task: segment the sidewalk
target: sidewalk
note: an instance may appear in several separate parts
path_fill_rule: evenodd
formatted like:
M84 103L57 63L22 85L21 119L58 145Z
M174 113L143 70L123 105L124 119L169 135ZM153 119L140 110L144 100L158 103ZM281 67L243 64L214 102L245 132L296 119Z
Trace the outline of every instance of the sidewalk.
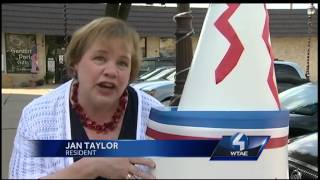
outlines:
M20 117L23 107L33 100L35 98L47 93L60 85L49 85L47 86L40 86L32 88L29 87L25 88L2 88L2 130L1 128L2 134L2 175L1 179L8 179L8 174L9 162L13 145L13 142Z
M15 88L2 88L2 94L21 94L38 95L42 95L55 88L59 86L59 84L57 85L46 85L34 87Z

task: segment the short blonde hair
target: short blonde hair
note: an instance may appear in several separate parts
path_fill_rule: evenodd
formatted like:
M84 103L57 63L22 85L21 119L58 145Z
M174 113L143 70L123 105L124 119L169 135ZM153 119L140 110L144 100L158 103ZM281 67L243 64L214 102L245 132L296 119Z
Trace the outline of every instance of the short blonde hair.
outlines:
M107 39L114 38L121 38L126 39L128 43L132 43L133 50L131 56L131 70L130 77L129 81L132 82L137 76L140 68L141 60L141 54L139 46L139 37L138 33L125 22L119 19L114 18L110 17L102 17L94 20L79 29L74 33L70 42L67 49L65 56L66 61L69 72L74 77L74 66L79 63L81 59L84 54L93 43L99 38L103 38Z

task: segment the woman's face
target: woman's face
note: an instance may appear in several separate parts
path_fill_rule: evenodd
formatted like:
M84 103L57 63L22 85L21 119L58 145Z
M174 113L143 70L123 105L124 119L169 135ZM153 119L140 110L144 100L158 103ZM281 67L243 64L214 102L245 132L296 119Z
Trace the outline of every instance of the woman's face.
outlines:
M107 40L97 39L88 49L84 54L81 59L79 63L75 65L75 69L77 72L79 83L79 94L83 97L85 101L93 103L96 105L103 104L111 104L117 102L119 98L127 86L129 82L131 69L131 55L133 49L131 45L127 43L125 39L117 38L112 38Z

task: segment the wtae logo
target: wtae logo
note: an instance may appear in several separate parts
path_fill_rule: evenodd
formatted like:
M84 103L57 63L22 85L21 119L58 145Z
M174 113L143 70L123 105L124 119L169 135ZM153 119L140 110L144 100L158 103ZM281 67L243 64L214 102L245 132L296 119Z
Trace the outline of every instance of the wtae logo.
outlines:
M257 160L259 157L264 148L264 147L269 140L271 136L248 136L243 133L239 132L238 132L232 136L225 136L221 139L216 147L213 152L210 160Z
M232 150L234 150L235 151L230 151L230 155L233 156L248 156L248 151L243 151L248 148L248 138L245 134L241 133L238 133L234 135L231 138Z

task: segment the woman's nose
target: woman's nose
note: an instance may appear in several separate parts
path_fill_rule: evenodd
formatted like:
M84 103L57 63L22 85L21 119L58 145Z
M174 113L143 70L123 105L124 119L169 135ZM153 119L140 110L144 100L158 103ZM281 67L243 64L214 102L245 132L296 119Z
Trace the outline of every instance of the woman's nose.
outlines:
M115 64L110 62L108 63L106 63L103 68L103 74L106 76L113 78L115 78L117 74L117 69Z

